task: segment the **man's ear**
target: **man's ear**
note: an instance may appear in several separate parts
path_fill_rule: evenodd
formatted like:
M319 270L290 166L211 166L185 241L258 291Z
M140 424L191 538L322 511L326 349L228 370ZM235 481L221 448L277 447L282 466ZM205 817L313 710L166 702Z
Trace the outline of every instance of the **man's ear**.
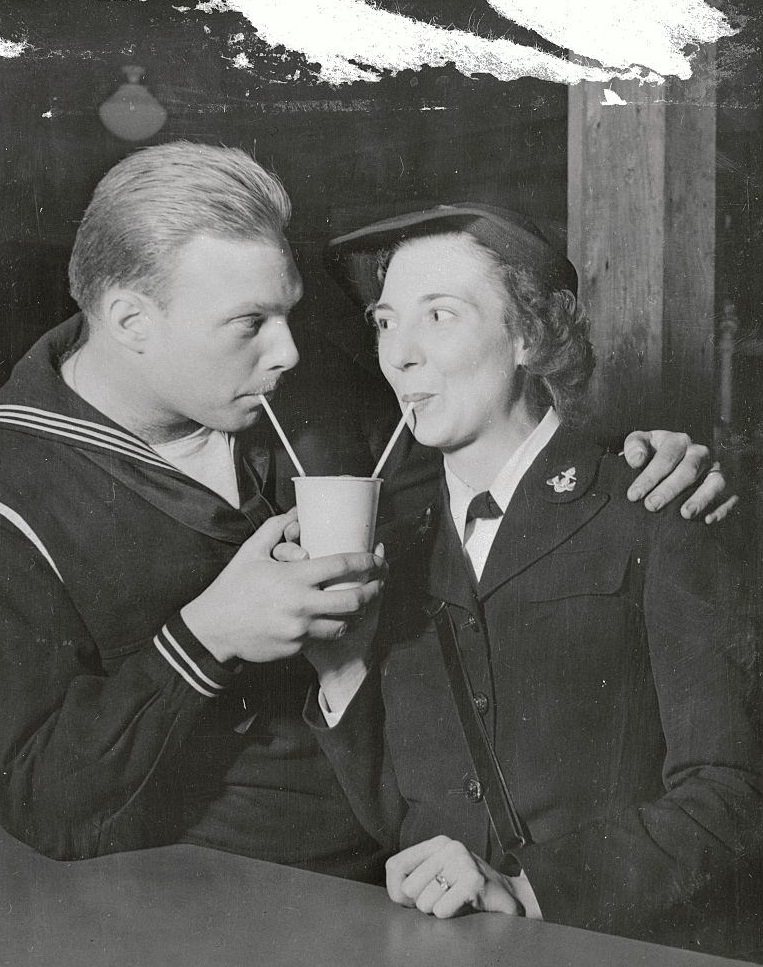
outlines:
M142 354L153 327L153 320L158 311L158 307L149 297L130 289L114 287L105 293L102 305L102 317L105 329L109 336L131 351Z

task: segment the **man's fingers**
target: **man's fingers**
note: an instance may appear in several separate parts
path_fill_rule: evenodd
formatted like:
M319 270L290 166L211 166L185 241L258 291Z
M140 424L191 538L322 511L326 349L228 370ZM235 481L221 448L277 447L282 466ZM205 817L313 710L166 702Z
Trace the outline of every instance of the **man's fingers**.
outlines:
M302 547L295 543L291 542L277 544L273 550L271 555L274 560L289 563L301 561L308 559L309 555Z
M623 455L630 466L635 469L641 467L644 463L650 450L649 433L645 431L633 431L626 438L624 444Z
M293 520L287 524L284 530L284 537L286 541L293 542L298 542L300 535L300 526L298 520Z
M628 491L628 499L635 501L640 499L651 492L657 484L670 474L679 465L687 450L688 438L684 435L678 434L671 436L663 442L643 471L631 485Z
M368 606L374 602L381 592L382 583L378 580L374 580L353 588L335 590L328 588L320 592L322 601L320 614L333 616L342 615L352 616L364 611Z
M335 590L329 589L323 590L306 587L298 603L298 610L294 613L307 622L304 634L309 637L313 634L313 624L322 619L330 619L334 624L342 621L356 623L369 607L380 596L380 581L373 581L366 584L350 588Z
M647 510L656 511L662 508L684 491L693 486L700 480L709 463L709 449L703 445L691 444L687 449L685 454L672 473L659 483L646 498L645 503Z
M721 505L705 516L704 520L705 524L712 524L722 521L733 509L739 502L739 496L733 495Z
M296 517L296 510L292 509L288 513L275 516L268 519L259 527L253 536L249 538L243 546L247 549L247 553L252 553L254 556L268 558L276 545L283 542L285 529Z
M720 466L716 461L700 486L687 500L681 508L681 515L687 519L695 517L706 511L717 502L726 489L726 479L720 470Z
M368 552L339 554L313 559L303 562L300 566L304 568L306 581L316 587L329 583L345 581L357 581L364 584L371 580L382 576L385 571L386 566L383 560Z

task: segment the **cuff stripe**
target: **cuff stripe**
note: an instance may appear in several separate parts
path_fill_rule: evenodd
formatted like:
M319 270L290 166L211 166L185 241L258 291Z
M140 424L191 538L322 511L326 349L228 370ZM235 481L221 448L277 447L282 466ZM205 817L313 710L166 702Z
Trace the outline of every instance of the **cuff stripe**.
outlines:
M186 665L190 667L199 679L205 684L216 690L222 690L223 686L209 678L201 669L190 657L178 643L174 636L170 632L166 625L161 632L169 645L174 649L178 656Z
M198 692L210 698L218 697L218 693L209 690L205 688L196 681L187 670L180 665L164 646L157 635L153 640L157 649L171 666Z

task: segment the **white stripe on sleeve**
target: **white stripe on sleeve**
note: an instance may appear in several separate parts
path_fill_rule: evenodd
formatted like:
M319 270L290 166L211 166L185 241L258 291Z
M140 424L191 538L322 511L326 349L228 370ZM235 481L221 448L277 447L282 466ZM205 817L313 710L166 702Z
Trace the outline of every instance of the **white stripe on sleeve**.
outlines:
M208 690L203 687L190 675L188 671L181 666L164 646L157 635L153 640L154 645L166 660L196 691L210 698L217 697L217 693Z
M196 674L204 683L217 690L220 690L224 687L215 682L202 672L198 665L192 660L182 648L171 634L166 626L162 630L165 639L173 648L177 652L179 656Z

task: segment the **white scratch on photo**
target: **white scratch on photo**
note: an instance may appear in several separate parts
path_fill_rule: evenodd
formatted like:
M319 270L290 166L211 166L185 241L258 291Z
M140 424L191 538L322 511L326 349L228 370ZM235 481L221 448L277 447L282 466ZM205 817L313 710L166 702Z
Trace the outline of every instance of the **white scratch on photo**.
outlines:
M600 103L605 106L615 106L626 105L627 102L620 97L615 91L610 88L606 88L603 92L604 96L604 100Z
M14 42L0 37L0 56L7 58L13 58L18 57L31 46L24 41L20 42Z
M734 33L724 15L701 0L675 0L667 6L663 0L581 0L572 7L568 0L488 0L506 18L531 29L558 46L588 60L584 64L502 38L481 37L466 30L439 26L375 7L364 0L205 0L194 9L206 12L237 11L247 18L264 42L304 54L309 61L319 63L321 79L335 84L378 80L383 73L441 66L451 61L464 75L491 74L504 82L526 76L562 83L576 83L581 80L605 82L618 78L660 83L669 73L684 78L691 76L691 58L684 48L712 42Z
M664 75L673 75L685 79L691 76L691 61L684 48L716 42L735 33L723 13L701 0L576 0L572 3L567 0L488 0L489 4L504 17L539 33L546 39L581 56L594 59L613 68L624 68L638 64Z

